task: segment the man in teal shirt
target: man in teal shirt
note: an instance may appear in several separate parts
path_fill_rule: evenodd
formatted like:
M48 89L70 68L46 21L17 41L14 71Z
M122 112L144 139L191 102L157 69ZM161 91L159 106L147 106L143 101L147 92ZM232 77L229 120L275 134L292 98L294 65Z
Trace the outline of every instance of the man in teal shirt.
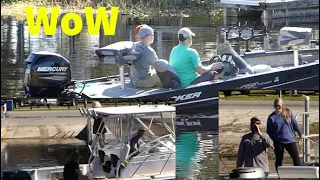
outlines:
M213 80L216 74L217 74L216 70L221 69L223 65L222 63L214 63L207 67L202 66L199 55L195 49L190 48L192 44L192 36L196 35L188 28L184 27L178 31L179 45L175 46L172 50L170 54L170 58L169 63L175 70L181 80L181 84L183 88L193 84L196 84L201 82Z

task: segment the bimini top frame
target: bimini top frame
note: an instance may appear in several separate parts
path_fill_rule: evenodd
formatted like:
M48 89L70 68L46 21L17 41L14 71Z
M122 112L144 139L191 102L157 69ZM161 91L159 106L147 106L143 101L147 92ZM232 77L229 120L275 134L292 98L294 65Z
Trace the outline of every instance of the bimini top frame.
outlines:
M153 140L147 144L151 144L154 143L163 145L174 152L175 152L175 147L173 149L162 142L163 139L168 138L175 138L175 125L174 121L176 108L172 106L164 105L137 105L133 106L128 106L110 107L102 108L80 109L81 114L88 117L88 122L90 122L98 117L102 118L102 121L98 129L99 131L93 140L91 146L89 146L91 153L89 160L89 168L91 172L92 170L90 167L91 159L97 157L97 149L101 149L97 146L101 138L100 134L101 134L104 128L109 129L106 132L112 132L121 145L120 149L120 153L125 144L128 144L129 140L133 134L132 129L134 125L134 121L141 125L143 129L147 131L153 136ZM154 120L154 118L158 118L157 122L161 121L162 125L166 128L169 133L161 137L157 137L151 130L151 126ZM123 162L131 158L134 153L128 154L125 158L120 155L120 161ZM123 122L127 122L127 127L124 134L122 131L122 126ZM168 119L171 118L172 127L169 127L164 119ZM149 125L146 125L144 120L144 122L139 118L142 117L150 123ZM113 148L114 144L110 146L108 144L107 148ZM90 123L88 127L91 129L93 123ZM120 167L120 166L116 168L118 172ZM153 145L151 148L158 145ZM163 113L169 113L165 115ZM103 128L100 128L103 124Z
M161 119L163 124L166 128L171 134L175 135L174 118L176 110L176 108L172 106L166 105L134 105L132 106L123 106L113 107L97 108L93 108L87 109L81 108L79 109L82 116L86 116L88 117L88 127L90 127L94 124L90 121L94 119L94 117L101 117L106 121L105 125L108 124L109 119L114 119L118 118L122 121L123 120L128 120L133 118L139 122L144 128L150 132L150 134L154 134L150 129L153 122L153 118L149 120L151 121L150 122L149 126L148 126L139 119L139 117L154 116L159 116ZM171 119L172 127L169 127L164 121L163 117L163 113L171 113ZM122 128L118 127L120 128L115 128L116 132L118 130L122 131ZM118 137L119 139L122 135L121 131ZM109 130L113 133L116 133L111 129ZM123 123L119 122L117 123L121 124Z

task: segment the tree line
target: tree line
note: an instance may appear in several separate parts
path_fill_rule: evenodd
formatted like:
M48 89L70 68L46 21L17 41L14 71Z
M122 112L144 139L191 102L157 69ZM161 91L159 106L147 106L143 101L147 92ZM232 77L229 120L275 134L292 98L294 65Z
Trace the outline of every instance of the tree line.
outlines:
M102 6L109 7L114 6L118 6L121 8L135 8L138 6L142 6L148 8L148 7L160 9L185 9L187 8L192 10L193 8L196 9L209 9L214 7L214 3L218 0L30 0L26 1L22 0L2 0L2 3L17 3L21 2L26 3L31 2L29 3L41 2L41 4L51 5L70 6L75 6L79 7L88 6L94 6L92 7Z

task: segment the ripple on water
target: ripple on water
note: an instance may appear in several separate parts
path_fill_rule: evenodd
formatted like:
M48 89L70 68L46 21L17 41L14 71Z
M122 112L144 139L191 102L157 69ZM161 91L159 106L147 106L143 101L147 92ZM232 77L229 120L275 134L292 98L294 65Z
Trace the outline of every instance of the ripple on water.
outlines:
M218 137L217 133L213 132L185 132L179 133L179 131L176 135L176 175L177 179L212 179L218 176L219 163L218 152Z
M56 140L52 139L44 140L32 140L27 139L23 140L1 140L1 170L37 168L42 167L59 166L64 165L69 155L76 151L77 151L83 156L79 163L87 163L89 156L89 151L87 147L85 142L78 140L69 139L65 140Z

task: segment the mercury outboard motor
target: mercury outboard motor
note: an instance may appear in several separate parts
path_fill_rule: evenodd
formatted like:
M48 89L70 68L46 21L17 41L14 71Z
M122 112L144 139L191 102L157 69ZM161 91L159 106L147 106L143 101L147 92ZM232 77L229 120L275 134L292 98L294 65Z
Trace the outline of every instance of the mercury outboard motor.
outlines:
M71 78L70 63L67 59L58 54L42 51L40 52L35 52L29 55L29 56L25 62L24 79L24 87L27 97L38 97L42 98L59 97L63 91L67 84L71 82Z

